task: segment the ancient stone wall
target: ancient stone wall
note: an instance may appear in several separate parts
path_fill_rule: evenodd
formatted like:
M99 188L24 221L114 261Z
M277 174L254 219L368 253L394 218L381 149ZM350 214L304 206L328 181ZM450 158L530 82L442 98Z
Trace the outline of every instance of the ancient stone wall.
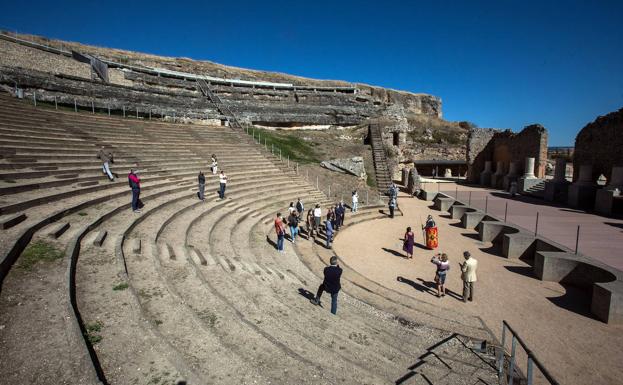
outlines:
M504 173L508 172L510 162L515 162L517 173L521 176L525 171L525 159L529 157L535 158L535 166L534 175L538 178L544 178L547 161L547 141L548 137L546 129L537 123L524 128L520 133L514 133L510 130L500 131L488 129L473 129L469 139L467 160L468 164L468 181L478 183L480 174L484 169L485 161L492 161L492 170L496 171L497 162L503 162Z
M466 150L466 159L469 166L467 174L467 180L472 183L475 183L479 181L479 174L484 169L485 160L491 160L492 156L492 150L493 146L488 146L488 145L495 134L500 132L500 130L489 128L471 128L469 132Z
M575 141L575 149L573 157L574 173L573 180L577 181L580 166L587 165L592 165L592 178L594 182L602 174L609 180L613 166L623 166L623 108L604 116L600 116L594 121L585 126L578 134Z

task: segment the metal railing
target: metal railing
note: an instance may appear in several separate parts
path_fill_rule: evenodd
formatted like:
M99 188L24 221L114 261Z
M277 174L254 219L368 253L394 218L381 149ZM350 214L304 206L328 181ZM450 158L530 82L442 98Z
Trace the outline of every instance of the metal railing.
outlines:
M517 342L523 348L527 356L526 379L527 385L534 385L534 365L538 368L546 380L552 385L560 385L554 378L520 337L505 320L503 320L501 346L497 353L496 364L499 384L504 384L513 385L516 372L519 372L517 362ZM511 334L511 349L510 354L507 354L505 346L506 342L507 332ZM508 355L508 367L506 364L506 358Z

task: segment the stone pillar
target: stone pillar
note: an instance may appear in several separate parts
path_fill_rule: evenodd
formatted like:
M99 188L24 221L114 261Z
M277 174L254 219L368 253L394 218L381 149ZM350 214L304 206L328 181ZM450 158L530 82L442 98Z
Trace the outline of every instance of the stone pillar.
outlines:
M410 194L410 195L414 195L418 196L421 189L422 189L422 185L421 178L418 173L416 168L415 167L409 171L407 189Z
M491 181L490 186L494 188L501 188L503 183L504 171L504 165L502 161L498 161L496 166L496 170L494 174L491 177Z
M548 201L567 202L568 196L568 188L570 183L566 179L566 160L562 158L557 158L555 167L554 172L554 177L552 180L546 181L544 198Z
M623 167L613 167L611 171L611 176L606 186L602 189L596 190L595 205L595 211L603 215L612 215L615 203L615 199L619 199L620 192L623 188Z
M480 180L479 180L481 185L489 186L490 184L491 179L492 171L491 172L492 161L485 161L485 166L484 170L480 173Z
M569 186L567 203L572 207L577 208L589 209L593 207L595 200L596 192L596 188L593 183L592 178L592 165L581 165L579 171L577 180Z
M554 176L553 181L558 182L565 182L566 180L566 160L562 158L557 158L556 161L554 172Z
M503 189L507 191L509 190L511 183L517 180L517 178L518 180L516 163L514 162L510 162L509 166L509 170L507 174L507 175L504 176L503 183Z
M524 174L523 178L527 179L536 178L534 174L535 158L530 157L525 159L525 163Z
M405 167L402 169L401 178L401 184L406 187L408 183L408 179L410 171L409 168Z

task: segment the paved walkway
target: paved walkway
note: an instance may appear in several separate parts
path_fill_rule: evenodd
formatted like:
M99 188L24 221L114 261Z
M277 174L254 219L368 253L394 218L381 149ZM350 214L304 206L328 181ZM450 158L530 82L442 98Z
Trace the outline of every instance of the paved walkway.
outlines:
M334 250L346 265L382 285L438 306L441 316L448 308L480 316L488 327L500 338L502 320L508 321L562 384L599 384L608 385L618 383L623 376L623 327L604 324L591 316L589 311L590 295L572 287L566 287L556 283L539 281L531 274L532 268L521 261L506 259L491 253L488 245L476 240L476 233L456 226L457 221L440 216L440 212L429 209L430 203L400 195L399 204L406 216L365 222L342 230L336 239ZM401 239L408 225L414 228L417 242L422 243L420 224L430 212L436 219L440 233L440 250L450 255L451 267L447 283L449 295L438 299L433 288L434 266L429 262L433 252L416 246L414 260L403 259ZM479 263L475 302L465 304L459 300L462 288L458 263L462 261L462 250L469 250ZM525 369L525 362L520 365Z
M623 271L623 220L609 218L555 204L536 198L521 196L512 199L509 194L504 191L457 185L453 183L440 183L439 190L453 197L456 196L458 186L458 199L466 203L471 202L472 206L485 211L503 220L506 211L507 221L523 228L531 232L535 232L537 215L539 212L538 229L538 234L575 251L578 226L580 226L578 245L579 252Z

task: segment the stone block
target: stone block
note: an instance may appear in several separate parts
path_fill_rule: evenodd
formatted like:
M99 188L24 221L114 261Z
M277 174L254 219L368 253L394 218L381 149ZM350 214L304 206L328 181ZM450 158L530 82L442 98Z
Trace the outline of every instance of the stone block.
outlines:
M94 239L93 244L99 247L101 247L105 240L108 234L106 230L101 230Z
M1 229L7 229L12 227L22 222L27 219L27 218L26 214L22 213L18 213L18 214L3 218L0 224Z
M552 202L561 202L566 203L568 198L568 190L570 183L566 181L546 181L545 185L544 200Z
M589 185L574 183L569 186L568 191L568 205L574 208L578 208L589 209L593 207L595 200L596 193L597 189L593 185Z
M517 188L518 186L518 192L523 193L527 192L528 190L542 182L542 179L534 178L527 178L523 177L518 179Z
M602 189L596 191L595 198L594 208L597 213L603 215L608 216L612 215L613 211L615 195L614 197L614 191L610 190Z
M479 224L487 215L483 212L477 210L472 212L465 212L461 218L461 226L466 229L475 229Z
M435 197L434 202L434 208L443 212L444 212L448 211L453 204L454 204L455 200L454 198L447 197L440 194L439 194Z
M61 223L56 225L52 227L48 234L48 236L54 238L58 238L64 234L70 227L70 223L64 222L66 223Z

